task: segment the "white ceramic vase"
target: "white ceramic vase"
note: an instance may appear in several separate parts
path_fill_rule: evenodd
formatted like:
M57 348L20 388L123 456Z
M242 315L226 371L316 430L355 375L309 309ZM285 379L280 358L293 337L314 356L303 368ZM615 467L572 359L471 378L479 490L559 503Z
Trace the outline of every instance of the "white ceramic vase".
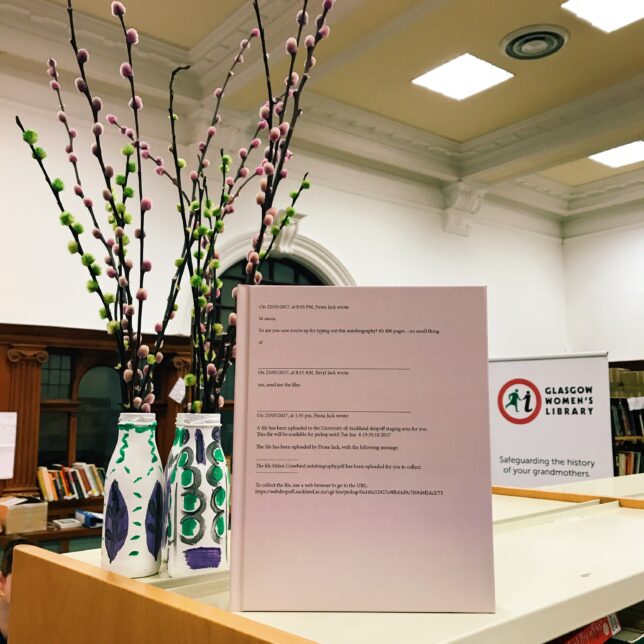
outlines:
M163 472L155 438L156 427L155 414L146 413L122 413L119 418L117 444L107 469L104 490L104 521L103 525L101 563L103 568L132 578L149 576L157 573L160 567L163 525Z
M221 568L228 565L228 529L229 481L227 466L221 444L220 414L178 414L176 439L179 443L172 448L177 458L169 474L166 489L166 516L168 548L168 574L173 577L202 573Z

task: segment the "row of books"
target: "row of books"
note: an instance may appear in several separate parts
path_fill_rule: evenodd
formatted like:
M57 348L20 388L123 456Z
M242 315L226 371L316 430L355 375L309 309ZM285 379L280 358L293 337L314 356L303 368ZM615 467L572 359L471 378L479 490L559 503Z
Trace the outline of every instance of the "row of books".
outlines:
M642 451L632 450L623 450L625 451L620 451L615 454L615 467L617 476L644 473L644 460Z
M644 436L644 397L630 397L632 398L611 399L610 405L611 413L611 423L612 431L614 436Z
M70 467L56 464L49 468L42 466L38 468L37 477L43 499L48 501L79 500L102 496L104 492L105 470L92 464L77 462Z

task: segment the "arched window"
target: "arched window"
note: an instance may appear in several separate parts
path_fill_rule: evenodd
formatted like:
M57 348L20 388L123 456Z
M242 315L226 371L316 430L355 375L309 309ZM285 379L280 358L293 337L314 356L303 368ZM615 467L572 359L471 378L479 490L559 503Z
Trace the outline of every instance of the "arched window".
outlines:
M315 286L324 284L321 278L309 269L289 258L269 258L264 263L262 270L263 279L261 288L265 285L298 285ZM230 312L234 311L234 301L231 294L234 287L245 282L246 277L245 268L248 261L244 259L232 265L221 276L223 283L222 294L221 319L225 322ZM222 393L226 401L226 405L222 414L222 445L227 456L232 455L233 416L234 386L234 365L228 372Z

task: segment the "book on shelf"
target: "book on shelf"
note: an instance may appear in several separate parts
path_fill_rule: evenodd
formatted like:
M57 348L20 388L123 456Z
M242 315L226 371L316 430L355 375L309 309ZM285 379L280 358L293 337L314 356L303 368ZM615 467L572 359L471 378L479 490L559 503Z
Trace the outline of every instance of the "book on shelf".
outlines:
M596 620L572 632L552 640L549 644L603 644L620 632L622 628L618 616L613 613Z
M94 465L76 461L71 467L60 464L54 464L49 468L42 466L38 467L37 474L37 480L43 499L49 502L60 501L82 500L101 497L104 490L104 477L105 473L103 468L99 468Z

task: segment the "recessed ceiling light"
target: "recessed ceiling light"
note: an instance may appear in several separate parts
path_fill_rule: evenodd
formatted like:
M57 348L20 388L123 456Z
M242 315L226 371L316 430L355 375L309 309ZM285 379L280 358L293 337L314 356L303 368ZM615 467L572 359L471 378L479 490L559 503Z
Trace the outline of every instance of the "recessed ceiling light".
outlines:
M644 2L640 0L569 0L561 5L562 7L607 33L611 32L644 18Z
M466 53L444 64L425 73L412 81L412 83L455 99L461 100L485 90L513 77L511 73L484 61L470 54Z
M559 51L566 43L569 38L568 31L559 26L549 25L532 25L512 32L505 37L501 44L504 53L513 58L521 60L532 60L547 57Z
M644 161L644 141L636 141L589 156L590 159L612 168L617 168L643 161Z

